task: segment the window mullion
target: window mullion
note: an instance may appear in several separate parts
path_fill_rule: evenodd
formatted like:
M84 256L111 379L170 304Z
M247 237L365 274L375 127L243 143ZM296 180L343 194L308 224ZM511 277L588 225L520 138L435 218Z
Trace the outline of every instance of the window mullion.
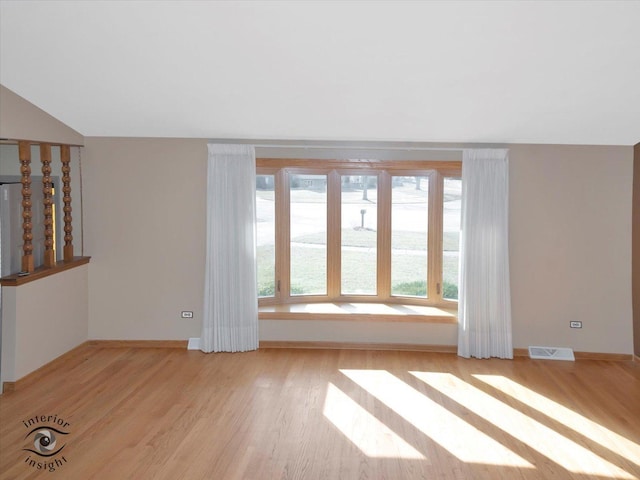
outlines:
M377 222L378 226L377 239L377 293L379 301L387 301L391 295L391 207L391 177L387 171L380 172L378 179L378 217Z
M430 175L429 208L428 255L429 259L428 266L428 297L432 303L442 303L442 291L443 287L442 278L442 267L443 207L443 177L436 170Z
M327 255L328 259L327 264L327 292L330 299L337 299L341 294L341 190L340 175L335 169L328 173L327 186Z
M276 300L282 303L286 303L290 302L290 208L289 201L290 197L289 188L289 173L284 169L280 169L275 177L275 188L276 192L275 197L276 211L275 220L276 230L275 234L276 238L276 290L275 292Z

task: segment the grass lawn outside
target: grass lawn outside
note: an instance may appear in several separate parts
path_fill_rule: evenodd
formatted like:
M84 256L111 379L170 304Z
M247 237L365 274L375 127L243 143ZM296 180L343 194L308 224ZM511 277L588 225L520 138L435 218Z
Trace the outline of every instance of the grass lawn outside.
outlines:
M291 189L292 225L296 225L299 234L294 234L291 246L291 282L292 294L326 294L326 231L313 231L322 228L322 220L317 224L318 216L324 217L326 213L321 204L327 203L326 191L299 188ZM427 194L425 181L421 190L416 190L414 177L396 177L393 189L393 203L399 207L400 229L392 232L392 292L399 295L426 296L427 258L427 242L425 232L413 231L417 205L421 210ZM346 190L342 192L342 204L359 204L363 206L350 207L348 219L341 230L342 258L342 294L364 295L376 293L376 256L377 235L375 218L377 191L375 187L368 190L368 200L362 200L362 190ZM454 188L445 194L445 230L443 237L443 277L445 297L457 299L459 232L447 229L457 229L460 193ZM272 296L274 291L275 266L273 245L258 245L258 288L261 296ZM365 225L372 228L359 228L360 217L351 218L353 208L370 210ZM274 202L274 190L257 190L257 201ZM264 228L275 228L272 219L264 217ZM266 239L273 239L272 232Z
M343 228L341 234L342 246L372 248L376 246L377 236L377 231L363 229ZM426 239L424 234L419 232L405 231L399 231L393 233L392 243L394 248L402 250L419 250L426 251ZM298 236L291 241L295 243L314 244L326 244L326 234L323 232ZM459 232L444 232L443 237L443 247L444 251L458 251L459 245Z
M318 274L326 263L326 254L324 249L311 246L291 245L292 262L291 283L294 294L326 293L326 275ZM344 294L375 294L376 282L376 251L372 248L368 250L346 250L342 252L342 290ZM394 256L392 264L392 289L397 292L397 285L425 281L427 274L427 260L426 251L416 251L415 255L407 252ZM258 247L258 281L259 291L272 295L274 286L275 270L273 259L274 246ZM458 255L445 255L443 262L443 281L457 285L458 267Z

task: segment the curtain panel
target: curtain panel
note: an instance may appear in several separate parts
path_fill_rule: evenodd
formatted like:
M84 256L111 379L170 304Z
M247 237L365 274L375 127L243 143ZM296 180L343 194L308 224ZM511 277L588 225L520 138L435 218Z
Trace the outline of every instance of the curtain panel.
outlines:
M241 145L224 145L208 144L206 262L203 319L200 343L200 349L204 352L234 352L254 350L258 348L258 312L256 271L255 152L253 146Z
M460 251L460 274L458 354L463 357L487 358L492 357L513 358L509 262L508 214L509 191L508 150L498 149L464 150L462 169L462 217Z

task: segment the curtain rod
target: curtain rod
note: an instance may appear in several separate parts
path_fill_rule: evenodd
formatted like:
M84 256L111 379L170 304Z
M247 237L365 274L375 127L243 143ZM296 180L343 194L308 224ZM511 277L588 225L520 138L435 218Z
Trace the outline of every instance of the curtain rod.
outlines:
M343 144L337 143L332 144L278 143L271 143L267 140L257 140L253 142L249 140L217 139L210 139L208 143L227 144L241 144L250 145L257 148L309 149L362 150L412 151L456 151L461 152L466 149L475 148L508 148L507 146L496 144L470 144L462 146L442 146L432 145L428 146L397 143L384 144L379 142L371 145L355 145L351 142Z
M377 146L360 146L318 145L287 145L283 144L279 145L269 144L250 144L257 148L266 148L315 149L362 150L381 150L404 151L463 151L465 148L455 147L412 147L390 146L385 147Z

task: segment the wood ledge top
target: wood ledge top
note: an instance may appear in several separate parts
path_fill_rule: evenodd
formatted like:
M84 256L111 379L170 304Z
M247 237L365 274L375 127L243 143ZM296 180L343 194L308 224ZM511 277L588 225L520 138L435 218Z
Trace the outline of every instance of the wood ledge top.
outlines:
M0 278L0 286L18 286L38 280L61 272L67 270L89 263L91 257L87 256L78 256L69 261L59 261L52 267L38 267L33 273L22 276L18 274L15 274Z
M434 323L457 324L457 309L451 309L390 303L363 303L341 302L326 302L322 303L303 303L259 306L259 320L322 320L355 321L406 322L425 323Z

